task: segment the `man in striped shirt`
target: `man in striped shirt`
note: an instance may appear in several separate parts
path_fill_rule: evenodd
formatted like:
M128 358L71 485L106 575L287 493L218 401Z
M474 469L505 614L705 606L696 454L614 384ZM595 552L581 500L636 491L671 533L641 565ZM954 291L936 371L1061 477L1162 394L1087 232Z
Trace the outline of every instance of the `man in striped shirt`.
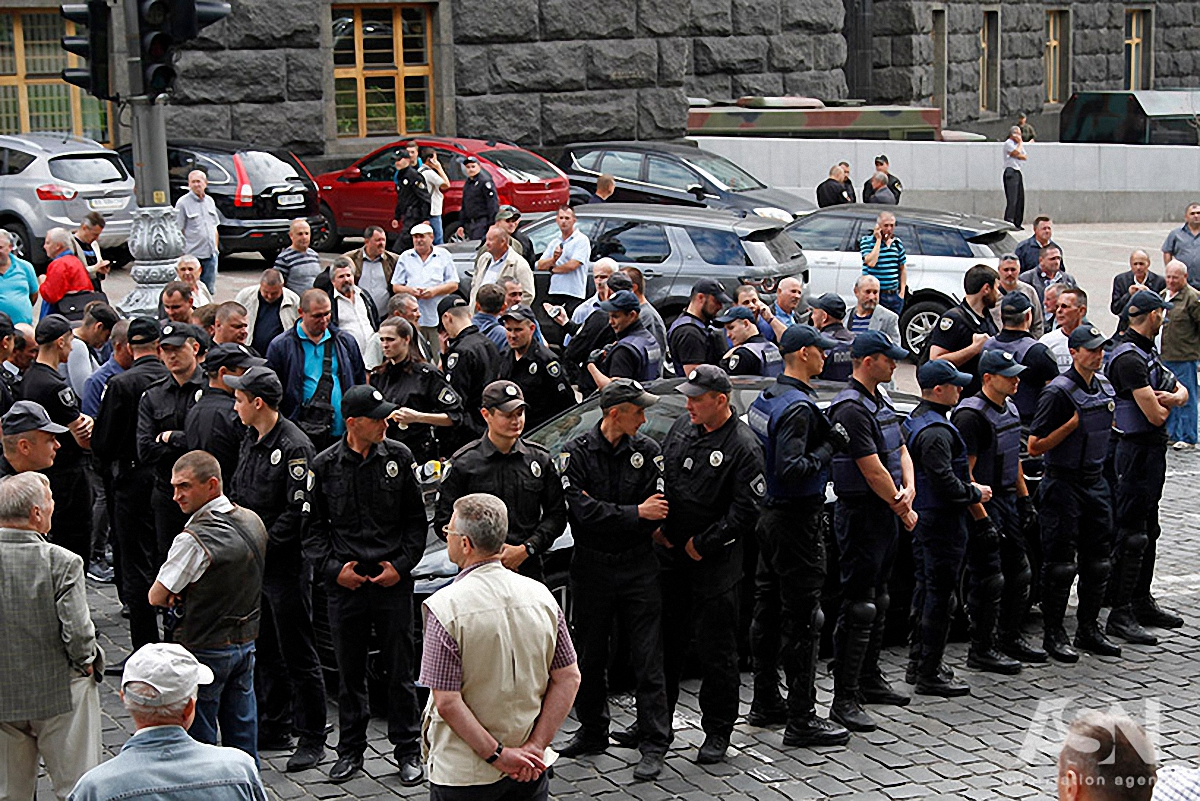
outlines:
M906 253L903 243L895 235L896 217L890 212L881 212L871 235L860 238L859 247L863 262L863 273L874 276L880 283L880 304L897 314L902 313L906 291Z
M289 228L290 245L281 251L273 266L284 276L285 287L299 295L312 288L316 277L323 271L318 254L309 245L311 238L311 229L307 221L301 218L294 219Z

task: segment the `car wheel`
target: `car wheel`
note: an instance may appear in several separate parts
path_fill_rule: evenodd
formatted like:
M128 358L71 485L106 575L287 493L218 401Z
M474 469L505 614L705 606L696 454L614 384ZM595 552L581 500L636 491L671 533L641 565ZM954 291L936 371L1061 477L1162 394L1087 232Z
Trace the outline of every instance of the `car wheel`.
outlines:
M22 258L33 263L37 261L33 253L33 241L26 226L19 221L10 219L0 222L0 227L9 233L13 247L12 252Z
M336 219L332 211L326 204L322 203L319 212L323 220L323 230L319 232L314 232L310 244L313 249L322 252L332 252L340 246L342 238L337 232L337 226Z
M932 331L939 317L949 308L949 304L931 300L927 300L912 304L904 310L900 320L900 329L904 347L915 356L919 356L923 349L926 340Z

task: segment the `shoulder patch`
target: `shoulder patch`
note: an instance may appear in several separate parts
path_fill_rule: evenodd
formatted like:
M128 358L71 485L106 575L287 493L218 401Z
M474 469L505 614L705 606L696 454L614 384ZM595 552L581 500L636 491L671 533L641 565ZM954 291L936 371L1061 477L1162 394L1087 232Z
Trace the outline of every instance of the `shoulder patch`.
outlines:
M740 354L735 353L728 358L728 364L730 369L736 369L737 366L740 360Z
M557 471L561 474L565 474L569 464L571 453L563 451L554 457L554 465Z
M455 392L447 386L439 392L437 397L438 401L445 405L449 406L453 405L457 402L458 398Z
M458 353L450 353L446 358L446 367L448 370L454 368L458 361L459 355Z
M664 472L665 466L664 457L661 455L656 455L652 460L655 465L660 473Z
M765 496L766 489L765 478L763 474L759 474L751 482L750 486L755 495L761 497Z
M556 378L560 376L562 371L560 364L557 360L548 363L546 367L547 371L551 376Z
M306 460L293 460L289 461L288 466L289 473L294 480L299 481L303 480L307 472L307 467Z
M939 328L943 331L948 331L954 325L954 321L948 317L943 317L939 323Z
M58 399L63 405L68 407L76 405L76 398L75 394L71 388L68 386L59 390L57 394Z

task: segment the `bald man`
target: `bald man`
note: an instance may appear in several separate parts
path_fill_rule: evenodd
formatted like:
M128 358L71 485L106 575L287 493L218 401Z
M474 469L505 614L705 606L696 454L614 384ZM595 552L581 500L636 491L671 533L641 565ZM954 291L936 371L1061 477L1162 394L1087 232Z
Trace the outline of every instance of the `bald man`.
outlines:
M1146 250L1133 250L1129 258L1130 269L1114 276L1112 287L1111 312L1120 318L1120 329L1123 330L1127 324L1126 308L1133 294L1145 289L1161 294L1166 288L1166 282L1163 276L1150 270L1151 260Z
M176 224L184 236L184 253L195 257L201 265L201 279L211 294L215 291L215 284L217 273L217 258L219 250L218 216L214 201L206 194L207 178L205 171L196 169L188 174L188 191L175 203Z

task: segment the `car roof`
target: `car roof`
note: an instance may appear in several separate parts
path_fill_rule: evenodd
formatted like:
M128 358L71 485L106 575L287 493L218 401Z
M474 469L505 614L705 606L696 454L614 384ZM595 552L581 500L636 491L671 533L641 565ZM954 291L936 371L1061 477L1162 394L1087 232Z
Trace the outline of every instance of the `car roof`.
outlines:
M656 222L666 224L689 224L737 231L742 234L771 229L783 229L779 221L753 215L743 217L731 211L678 205L627 203L604 203L600 204L585 204L574 207L577 217L584 219L595 217L612 218L633 221Z
M375 148L370 152L376 152L399 146L402 143L412 141L430 144L442 144L455 147L468 152L477 152L490 149L506 149L527 150L516 144L502 139L483 139L416 134L406 139L399 139L384 146Z
M103 145L93 140L60 133L29 133L17 135L6 135L0 136L0 144L5 144L30 150L38 150L49 155L68 153L91 152L112 152Z
M235 140L198 138L178 139L171 138L167 143L171 146L234 154L240 152L255 150L270 152L269 148L260 147L249 143Z
M590 142L579 142L565 145L562 151L585 150L616 149L646 153L667 153L685 156L694 155L700 152L710 153L697 146L682 143L662 142L618 141Z
M998 219L949 211L899 206L883 206L879 204L846 204L819 209L798 219L794 225L813 216L840 216L861 219L874 218L883 211L888 211L894 214L898 223L915 223L935 225L959 229L973 235L992 232L999 230L1016 230L1016 228L1006 221Z

